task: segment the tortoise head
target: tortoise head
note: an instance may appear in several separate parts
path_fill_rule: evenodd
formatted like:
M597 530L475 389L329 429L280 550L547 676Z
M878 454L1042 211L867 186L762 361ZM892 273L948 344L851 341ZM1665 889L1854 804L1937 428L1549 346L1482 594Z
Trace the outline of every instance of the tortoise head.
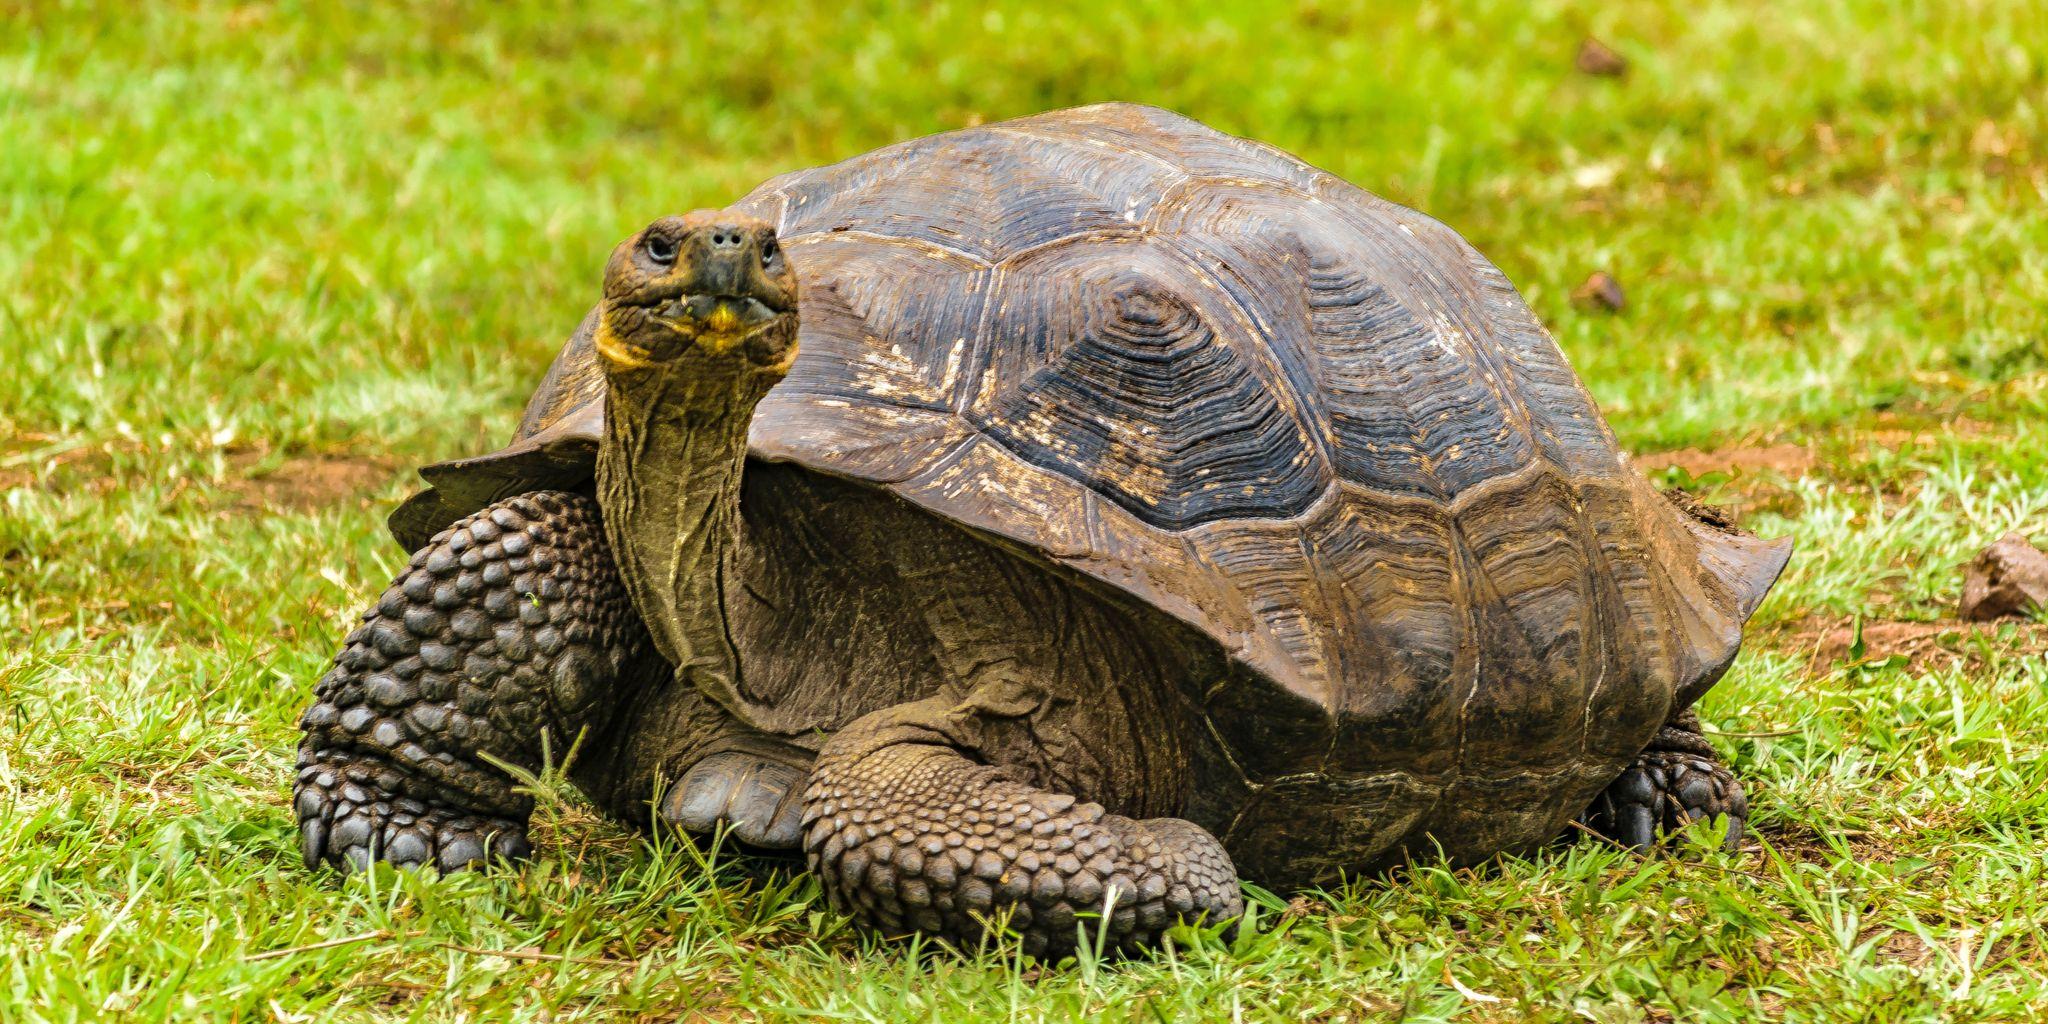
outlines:
M797 283L770 223L731 210L701 210L656 221L615 248L606 270L596 346L609 371L619 374L695 363L703 370L741 371L744 376L778 378L787 372L797 353Z

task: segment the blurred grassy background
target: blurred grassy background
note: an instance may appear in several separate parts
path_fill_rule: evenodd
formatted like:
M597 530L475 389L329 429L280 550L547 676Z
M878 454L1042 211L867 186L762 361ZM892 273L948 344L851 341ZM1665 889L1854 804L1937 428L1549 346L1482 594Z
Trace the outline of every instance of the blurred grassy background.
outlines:
M1108 98L1153 102L1279 146L1458 228L1505 268L1550 320L1625 435L1651 446L1834 421L1866 409L2042 370L2044 321L2043 37L2033 4L1298 4L1052 4L1005 11L973 5L616 5L592 10L481 5L145 5L133 10L30 6L0 68L6 106L4 299L22 388L0 415L12 430L211 434L227 429L280 443L484 441L418 409L503 415L589 299L609 245L657 213L728 201L771 174L964 124ZM1566 294L1597 268L1617 275L1632 300L1625 318L1571 317ZM1572 56L1587 33L1614 44L1632 65L1621 79L1576 74Z
M2048 679L2038 626L1974 632L1947 622L1964 559L2005 529L2048 533L2048 124L2048 24L2037 3L1481 3L965 4L17 4L0 7L0 621L0 1018L13 1019L746 1019L827 1012L855 1019L1753 1019L2018 1019L2046 999L2039 888ZM344 884L300 871L283 799L295 715L345 625L400 563L379 522L417 463L492 447L594 290L609 246L657 214L727 202L771 174L946 128L1107 98L1152 102L1272 143L1460 229L1522 286L1645 466L1732 505L1755 529L1797 537L1803 554L1759 620L1759 643L1706 708L1751 784L1767 856L1696 867L1581 850L1479 873L1434 870L1301 903L1234 947L1201 946L1162 964L1029 971L1002 957L928 958L865 946L825 912L803 880L768 888L595 823L574 801L550 804L541 861L524 872L437 880L383 875ZM1572 304L1570 293L1597 270L1626 288L1621 312ZM1620 77L1574 69L1588 35L1627 59Z

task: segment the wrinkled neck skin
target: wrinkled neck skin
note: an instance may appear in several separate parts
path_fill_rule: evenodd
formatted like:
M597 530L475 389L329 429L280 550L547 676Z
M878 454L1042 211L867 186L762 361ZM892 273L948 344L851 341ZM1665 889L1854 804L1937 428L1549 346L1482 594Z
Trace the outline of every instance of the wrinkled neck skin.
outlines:
M728 627L727 587L739 587L738 572L744 542L739 503L752 410L777 379L735 359L721 359L692 351L670 361L630 367L608 365L607 430L598 452L596 479L606 533L630 597L647 624L658 649L684 678L735 712L745 713L750 704L741 685L741 665Z

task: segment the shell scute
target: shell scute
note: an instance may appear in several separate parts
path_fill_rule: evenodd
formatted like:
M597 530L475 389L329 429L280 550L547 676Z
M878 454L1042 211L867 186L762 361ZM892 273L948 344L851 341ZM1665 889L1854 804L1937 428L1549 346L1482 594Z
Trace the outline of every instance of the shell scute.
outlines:
M1257 358L1266 348L1215 289L1204 286L1198 271L1165 247L1141 243L1089 241L1048 250L1031 266L1006 274L999 307L1005 314L990 330L993 351L983 365L985 401L976 401L966 415L977 427L1034 465L1079 481L1155 527L1177 532L1202 522L1304 508L1330 483L1326 465L1307 456L1313 434L1268 360Z

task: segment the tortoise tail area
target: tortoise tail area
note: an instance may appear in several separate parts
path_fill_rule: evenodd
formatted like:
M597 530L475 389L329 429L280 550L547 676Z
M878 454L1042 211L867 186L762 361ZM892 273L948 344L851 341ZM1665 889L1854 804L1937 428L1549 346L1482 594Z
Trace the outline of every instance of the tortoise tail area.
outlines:
M1740 529L1722 509L1707 505L1680 489L1658 493L1645 479L1640 485L1644 497L1671 527L1665 534L1664 563L1675 579L1689 579L1697 586L1680 588L1692 592L1689 611L1696 617L1695 650L1703 669L1691 683L1681 683L1673 711L1690 706L1726 672L1740 650L1743 627L1782 575L1794 547L1789 538L1765 539Z

